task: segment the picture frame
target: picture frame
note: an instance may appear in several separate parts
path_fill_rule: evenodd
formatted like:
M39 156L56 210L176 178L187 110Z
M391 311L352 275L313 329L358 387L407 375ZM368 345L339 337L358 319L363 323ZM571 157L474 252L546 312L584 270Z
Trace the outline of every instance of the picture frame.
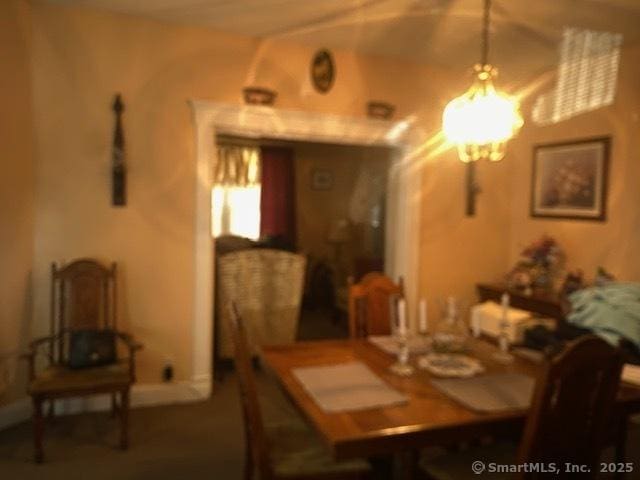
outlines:
M333 187L333 174L330 170L322 169L313 169L311 176L311 186L313 190L324 191L331 190Z
M608 184L608 174L611 137L607 136L556 143L534 145L533 156L530 213L532 217L580 220L605 221Z

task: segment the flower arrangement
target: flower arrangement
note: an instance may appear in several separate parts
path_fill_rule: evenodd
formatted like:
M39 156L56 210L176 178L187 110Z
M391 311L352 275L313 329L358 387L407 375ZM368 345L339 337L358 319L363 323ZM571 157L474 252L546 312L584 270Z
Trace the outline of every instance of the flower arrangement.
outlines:
M521 252L519 261L508 275L508 281L511 287L529 289L532 287L545 288L551 288L554 279L563 267L565 260L565 256L564 252L554 238L544 234L543 236L529 245Z

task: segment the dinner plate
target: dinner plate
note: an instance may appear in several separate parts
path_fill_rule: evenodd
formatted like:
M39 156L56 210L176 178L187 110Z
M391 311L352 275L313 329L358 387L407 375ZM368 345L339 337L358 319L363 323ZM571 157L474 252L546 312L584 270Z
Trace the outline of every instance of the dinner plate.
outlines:
M436 376L447 378L466 378L474 376L480 373L484 372L484 368L480 362L476 359L466 355L456 354L447 354L431 353L418 358L417 364L419 368L423 369Z

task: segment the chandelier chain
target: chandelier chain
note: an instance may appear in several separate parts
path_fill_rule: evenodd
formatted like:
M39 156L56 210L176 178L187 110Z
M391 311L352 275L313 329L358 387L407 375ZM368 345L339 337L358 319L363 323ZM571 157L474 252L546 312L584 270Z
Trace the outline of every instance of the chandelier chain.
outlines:
M483 66L488 64L489 50L489 38L490 16L491 0L484 0L483 30L482 35L481 58L481 62Z

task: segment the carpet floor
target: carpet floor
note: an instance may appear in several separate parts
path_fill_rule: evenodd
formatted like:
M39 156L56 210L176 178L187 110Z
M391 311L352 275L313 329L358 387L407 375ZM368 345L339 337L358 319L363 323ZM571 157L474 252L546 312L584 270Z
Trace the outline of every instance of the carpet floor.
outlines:
M96 413L59 417L46 425L45 440L45 464L35 465L32 461L32 433L29 421L0 432L0 480L85 480L162 480L167 479L186 480L209 479L233 480L242 478L244 459L243 425L235 375L229 372L215 386L213 396L207 402L137 409L131 411L131 448L125 452L118 450L119 422L107 413ZM290 411L285 398L271 377L259 370L257 376L261 402L265 417L275 420L284 416ZM626 477L630 479L640 479L640 424L631 424L627 460L635 462L635 472ZM317 328L310 328L308 332L315 332L315 337L345 336L344 328L322 320L319 315L310 315L310 322L322 322L326 330L319 336ZM609 450L604 459L613 458Z
M102 412L60 417L47 424L45 434L45 463L39 466L32 463L32 444L31 423L27 422L0 432L0 479L15 480L44 479L48 480L101 479L141 480L180 479L241 479L244 459L244 443L241 413L235 375L227 374L222 382L216 385L214 394L210 400L198 403L135 409L131 411L130 426L130 449L125 452L118 449L119 421ZM276 418L286 412L285 399L273 382L267 379L265 374L258 373L261 401L266 417Z

